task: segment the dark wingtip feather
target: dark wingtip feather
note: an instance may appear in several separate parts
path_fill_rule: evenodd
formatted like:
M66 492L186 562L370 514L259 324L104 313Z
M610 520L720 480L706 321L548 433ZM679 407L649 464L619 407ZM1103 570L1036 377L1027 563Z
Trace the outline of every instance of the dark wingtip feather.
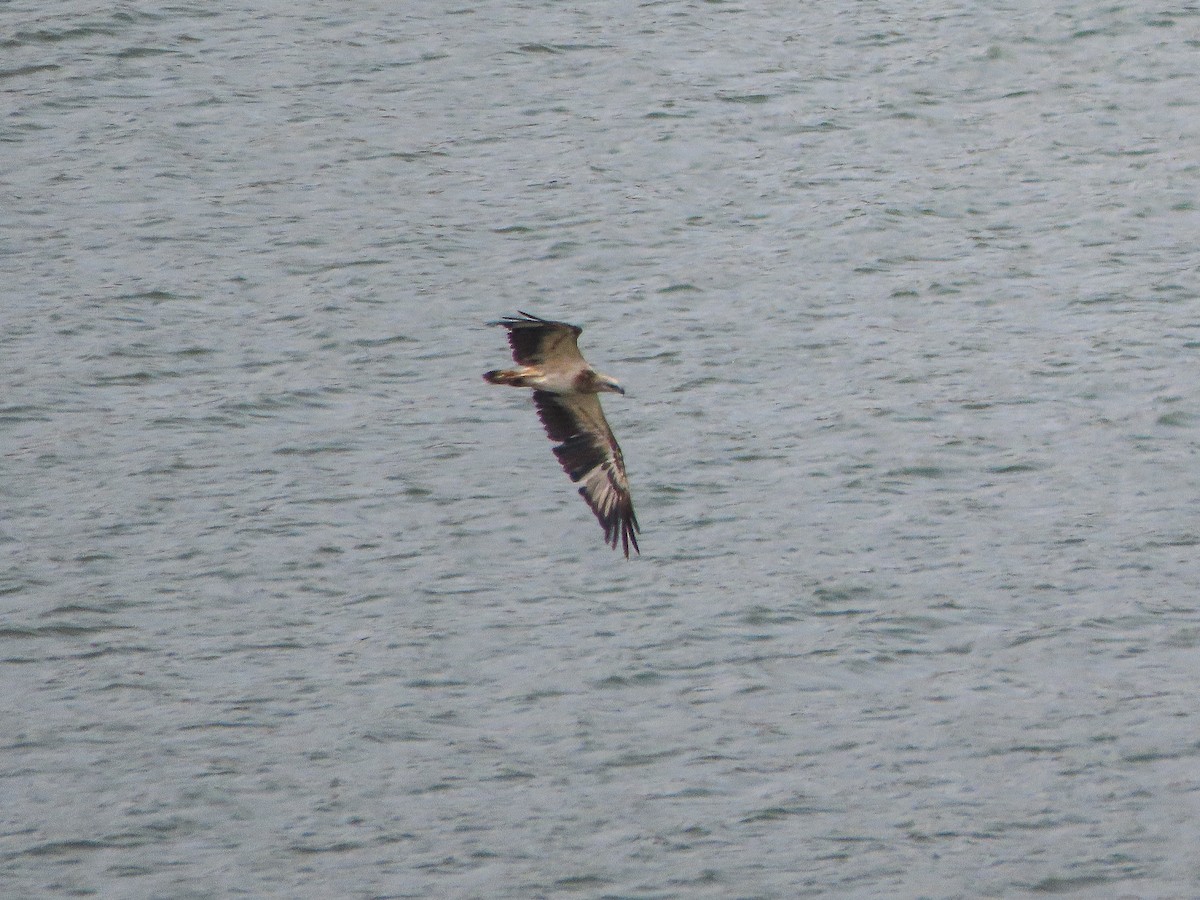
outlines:
M627 559L629 556L629 545L632 544L633 548L638 555L640 555L640 548L638 544L635 532L640 530L631 505L628 510L628 515L623 524L623 536L625 555Z
M571 329L578 336L584 330L579 326L564 322L553 320L548 320L518 309L518 316L505 316L496 321L488 322L488 326L503 326L511 330L515 328L534 328L543 327L550 328L563 327Z
M490 326L503 326L509 328L516 326L539 324L552 324L545 320L522 311L518 310L519 317L505 315L500 319L486 323Z
M631 502L623 513L621 525L622 531L622 540L625 557L629 559L629 547L631 543L633 548L638 555L640 555L640 548L638 544L635 532L640 530Z
M629 558L631 545L636 553L640 556L640 548L635 534L640 528L630 500L626 498L625 502L606 517L591 501L585 488L581 487L578 491L590 507L604 531L605 543L615 550L620 542L625 557Z

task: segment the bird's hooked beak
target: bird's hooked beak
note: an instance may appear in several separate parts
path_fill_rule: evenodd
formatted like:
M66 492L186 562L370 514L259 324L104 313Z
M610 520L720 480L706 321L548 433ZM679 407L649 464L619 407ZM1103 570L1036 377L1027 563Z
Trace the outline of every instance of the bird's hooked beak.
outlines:
M605 375L600 375L598 381L598 385L602 391L613 392L625 395L625 390L615 379Z

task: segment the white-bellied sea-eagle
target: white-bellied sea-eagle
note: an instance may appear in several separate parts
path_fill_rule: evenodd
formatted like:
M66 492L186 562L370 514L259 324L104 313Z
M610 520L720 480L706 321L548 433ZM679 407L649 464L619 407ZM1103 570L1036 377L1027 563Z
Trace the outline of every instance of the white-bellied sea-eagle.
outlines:
M640 530L634 513L622 452L604 415L598 396L600 392L626 393L615 380L594 370L581 355L576 340L583 330L575 325L542 319L522 311L519 317L506 317L492 324L506 327L516 369L487 371L483 377L489 383L533 388L533 401L550 440L559 442L552 450L573 482L583 482L579 491L604 529L606 541L615 549L619 539L627 558L631 547L640 554L635 532Z

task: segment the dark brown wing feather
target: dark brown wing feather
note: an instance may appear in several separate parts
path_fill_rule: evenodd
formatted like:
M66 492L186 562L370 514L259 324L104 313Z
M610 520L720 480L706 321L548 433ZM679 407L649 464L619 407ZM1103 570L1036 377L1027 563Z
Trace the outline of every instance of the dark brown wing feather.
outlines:
M619 538L627 558L630 546L640 554L636 534L639 528L633 508L622 453L605 419L598 397L594 394L559 395L535 390L533 396L541 420L550 439L559 443L552 450L573 482L584 482L579 491L604 529L606 542L615 549Z
M508 337L514 361L525 366L542 366L548 357L565 361L569 359L583 363L583 359L578 349L577 340L582 331L580 327L563 322L547 320L519 311L521 318L507 317L491 324L505 326L508 330Z

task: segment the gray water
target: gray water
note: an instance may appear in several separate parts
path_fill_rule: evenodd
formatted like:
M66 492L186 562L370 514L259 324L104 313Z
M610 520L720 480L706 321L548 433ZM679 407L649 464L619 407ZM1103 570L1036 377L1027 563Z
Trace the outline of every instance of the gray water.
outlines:
M6 897L1015 897L1191 897L1200 894L1200 525L1199 521L1200 9L1196 4L767 2L41 3L0 4L0 509L0 797L0 894ZM604 402L631 471L643 555L615 555L555 461L525 393L484 385L479 373L508 362L503 333L484 324L519 308L584 325L583 351L629 390Z

